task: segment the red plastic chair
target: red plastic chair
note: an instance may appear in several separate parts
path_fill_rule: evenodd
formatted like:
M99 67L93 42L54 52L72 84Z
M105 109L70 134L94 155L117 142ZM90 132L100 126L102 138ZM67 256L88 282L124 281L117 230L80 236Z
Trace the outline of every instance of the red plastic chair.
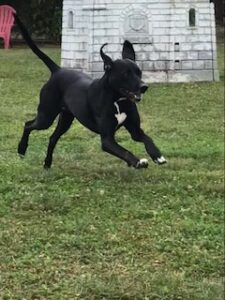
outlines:
M10 42L11 29L12 29L14 22L14 17L15 16L12 14L17 12L11 7L7 5L1 5L0 8L0 37L2 37L4 41L4 48L7 49L9 48Z

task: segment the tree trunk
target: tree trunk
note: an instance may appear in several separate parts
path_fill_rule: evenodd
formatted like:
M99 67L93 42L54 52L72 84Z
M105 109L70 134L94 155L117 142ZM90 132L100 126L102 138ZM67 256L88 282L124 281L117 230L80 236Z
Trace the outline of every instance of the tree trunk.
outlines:
M224 16L225 18L224 9L225 9L224 0L214 0L210 2L214 2L215 6L215 8L216 20L217 24L223 25L224 23Z

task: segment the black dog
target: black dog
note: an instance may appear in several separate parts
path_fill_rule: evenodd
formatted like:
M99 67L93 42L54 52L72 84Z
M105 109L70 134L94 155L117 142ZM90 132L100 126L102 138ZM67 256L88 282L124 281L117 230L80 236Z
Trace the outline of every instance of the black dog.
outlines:
M146 135L140 127L140 119L135 102L141 101L141 94L145 93L148 87L141 79L142 75L141 71L135 62L135 53L132 44L126 40L123 45L122 58L114 61L102 51L105 44L101 47L100 54L103 60L105 73L101 79L93 80L82 72L61 68L56 64L36 46L20 19L15 14L15 18L24 38L31 49L46 65L52 73L50 78L40 91L40 102L37 110L37 114L36 118L25 123L23 134L18 147L18 153L24 157L28 146L28 141L31 131L48 129L52 124L58 114L59 116L58 124L50 139L44 165L45 168L51 168L53 151L59 138L69 129L74 119L76 119L87 128L101 136L102 148L105 151L125 161L130 166L137 168L145 168L149 165L147 159L140 159L124 148L117 144L114 137L117 130L123 125L131 135L133 140L144 143L147 152L155 163L161 164L166 163L165 159L153 142L151 138Z

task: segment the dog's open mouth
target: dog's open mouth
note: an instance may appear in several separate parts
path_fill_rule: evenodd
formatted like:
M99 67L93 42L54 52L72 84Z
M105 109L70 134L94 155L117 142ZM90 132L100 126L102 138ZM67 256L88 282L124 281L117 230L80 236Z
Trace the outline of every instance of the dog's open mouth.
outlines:
M131 92L125 89L121 88L120 91L122 95L128 99L133 102L139 102L141 99L141 92Z

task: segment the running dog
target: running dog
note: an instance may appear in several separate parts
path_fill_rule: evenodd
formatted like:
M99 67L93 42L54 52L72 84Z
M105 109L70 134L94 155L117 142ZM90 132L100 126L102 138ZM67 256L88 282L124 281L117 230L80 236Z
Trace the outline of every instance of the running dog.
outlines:
M46 157L44 163L44 168L50 168L52 164L53 154L54 149L59 139L70 127L74 119L76 119L87 128L100 135L101 139L102 150L107 152L125 161L128 165L138 169L148 167L148 159L140 159L117 143L115 139L115 133L123 125L129 133L133 140L144 143L147 152L153 161L158 164L162 164L166 163L166 159L162 156L161 152L150 137L144 133L140 126L140 117L137 108L136 103L140 101L142 95L147 91L148 85L142 81L142 72L135 62L135 52L132 45L129 41L125 40L123 44L122 53L122 59L113 60L102 50L107 44L103 45L100 50L100 54L104 64L104 75L99 79L94 80L83 72L62 68L38 48L30 36L24 25L15 13L15 19L27 44L36 55L41 59L51 72L50 79L45 83L40 92L40 102L37 109L37 114L34 119L26 122L22 136L18 146L18 152L20 156L24 156L27 150L30 133L34 130L41 130L48 129L59 114L57 126L50 138Z

